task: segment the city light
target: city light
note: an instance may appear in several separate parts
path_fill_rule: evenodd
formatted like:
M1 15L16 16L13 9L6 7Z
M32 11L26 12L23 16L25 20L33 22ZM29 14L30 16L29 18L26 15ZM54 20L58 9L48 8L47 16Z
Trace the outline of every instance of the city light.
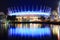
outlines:
M45 36L43 35L49 35L50 37L51 33L51 32L50 28L38 28L34 29L24 28L10 28L9 31L9 36L16 35L21 35L21 36L25 35L26 37L26 35L31 36L39 36L37 35L43 36L41 35Z

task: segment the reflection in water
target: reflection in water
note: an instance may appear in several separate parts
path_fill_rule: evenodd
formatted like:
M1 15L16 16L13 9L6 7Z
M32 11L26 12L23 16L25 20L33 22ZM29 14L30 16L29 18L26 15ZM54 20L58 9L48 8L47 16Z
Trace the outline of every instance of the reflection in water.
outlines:
M60 31L59 32L60 28L59 27L60 27L60 25L52 25L52 24L40 24L40 23L20 23L20 24L9 24L9 26L4 26L4 24L3 25L2 24L0 25L1 27L0 27L0 31L2 29L3 30L5 27L8 28L9 27L10 28L10 27L17 27L17 28L43 28L43 27L50 27L52 30L54 34L57 34L59 36L60 35L59 33L60 33ZM14 26L14 25L16 25ZM1 25L2 25L2 26Z
M14 25L20 28L41 28L42 26L42 24L32 23L23 23L19 24L16 24Z
M51 35L51 31L50 28L41 28L35 29L23 28L17 28L13 29L15 28L10 28L9 31L9 35L19 35L24 36L22 35L27 36L27 35L30 36L39 36L37 35L42 36L49 35L50 36Z
M46 27L50 27L50 24L46 24L34 23L19 23L21 24L16 24L14 25L20 28L41 28Z
M30 24L26 23L22 23L20 24L16 24L14 25L18 28L34 28L32 29L37 28L43 28L47 27L51 28L51 29L53 33L54 34L59 36L59 27L60 25L55 25L49 24L45 24L33 23L28 23Z
M15 28L38 28L49 27L52 29L53 33L53 34L58 35L59 38L60 33L59 35L60 30L59 32L60 28L59 27L60 25L58 25L46 24L34 23L28 23L30 24L26 23L22 23L18 24L15 24ZM10 27L8 26L13 27L14 27L12 23L11 25L10 25L5 27ZM1 29L0 30L2 30L2 32L4 32L3 29ZM4 29L4 26L2 26L3 27ZM1 25L0 24L0 26L1 26Z

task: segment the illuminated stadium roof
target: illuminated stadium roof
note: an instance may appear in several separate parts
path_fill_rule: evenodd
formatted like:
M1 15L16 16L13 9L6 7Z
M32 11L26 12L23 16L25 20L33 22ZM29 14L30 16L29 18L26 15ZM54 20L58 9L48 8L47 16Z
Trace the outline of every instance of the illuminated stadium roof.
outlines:
M28 7L24 6L25 7L12 7L8 9L9 14L7 15L21 15L19 16L24 15L39 15L46 16L44 15L49 16L50 16L51 12L51 8L43 6L45 7L40 6L42 7L40 7L36 6L35 9L32 5L31 8L29 5Z
M0 0L0 12L3 12L7 14L7 8L11 8L12 6L12 8L17 7L25 7L23 6L28 7L29 6L31 10L32 5L33 7L34 5L34 10L37 5L39 10L40 6L44 6L42 7L46 6L51 7L53 11L54 8L55 10L58 5L58 0Z

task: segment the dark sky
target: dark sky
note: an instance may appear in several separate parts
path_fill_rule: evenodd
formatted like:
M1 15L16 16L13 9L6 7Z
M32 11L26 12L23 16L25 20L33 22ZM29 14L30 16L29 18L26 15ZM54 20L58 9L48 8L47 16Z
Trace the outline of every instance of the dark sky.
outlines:
M0 0L0 11L7 11L8 6L9 7L20 6L33 6L31 5L35 6L37 5L40 6L45 6L43 5L51 7L53 9L54 9L58 6L57 3L58 5L58 0Z

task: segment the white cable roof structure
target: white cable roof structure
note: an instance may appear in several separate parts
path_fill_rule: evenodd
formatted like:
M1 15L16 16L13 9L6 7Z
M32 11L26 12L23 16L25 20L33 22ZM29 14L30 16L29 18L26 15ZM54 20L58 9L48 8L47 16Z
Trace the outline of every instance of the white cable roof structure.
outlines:
M34 9L33 7L32 10L31 9L21 8L20 9L18 8L16 9L15 7L13 8L8 9L8 15L12 16L12 15L16 15L17 16L19 15L21 16L21 15L40 15L40 16L50 16L51 15L51 8L48 7L43 7L43 9L41 8L40 9L37 9L37 8ZM29 7L28 7L29 8ZM35 11L34 11L35 10Z

